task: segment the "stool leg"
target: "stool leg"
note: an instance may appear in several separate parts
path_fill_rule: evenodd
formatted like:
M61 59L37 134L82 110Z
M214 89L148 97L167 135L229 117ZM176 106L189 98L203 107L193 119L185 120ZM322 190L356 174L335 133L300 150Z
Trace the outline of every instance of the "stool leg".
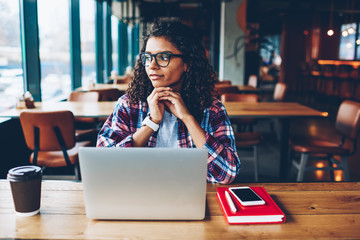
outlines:
M303 181L304 174L307 163L308 162L309 154L303 153L301 155L299 167L298 171L297 180L298 182Z

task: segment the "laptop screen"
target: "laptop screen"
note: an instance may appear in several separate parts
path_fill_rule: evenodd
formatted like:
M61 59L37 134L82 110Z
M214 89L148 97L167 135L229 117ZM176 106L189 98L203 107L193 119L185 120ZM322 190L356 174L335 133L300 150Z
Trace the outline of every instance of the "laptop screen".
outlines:
M185 148L104 148L86 147L79 150L80 169L83 183L85 204L87 216L94 219L137 219L141 220L156 219L162 220L177 219L204 219L205 213L207 162L208 154L205 149Z

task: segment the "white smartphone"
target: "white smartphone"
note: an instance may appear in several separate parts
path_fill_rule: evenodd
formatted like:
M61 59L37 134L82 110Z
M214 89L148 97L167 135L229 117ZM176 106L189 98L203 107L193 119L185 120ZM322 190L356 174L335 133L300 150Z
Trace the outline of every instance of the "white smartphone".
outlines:
M230 187L229 190L238 201L244 206L252 206L261 205L265 204L265 201L249 187Z

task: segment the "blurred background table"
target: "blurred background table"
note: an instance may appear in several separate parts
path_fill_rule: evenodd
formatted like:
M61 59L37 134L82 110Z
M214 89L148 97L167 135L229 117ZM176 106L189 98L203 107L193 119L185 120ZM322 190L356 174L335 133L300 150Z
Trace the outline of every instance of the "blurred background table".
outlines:
M123 92L125 92L126 91L128 87L128 83L111 84L103 83L97 83L93 85L95 86L83 86L76 89L76 91L84 91L97 90L110 89L115 88Z
M290 118L309 117L327 117L329 113L319 111L306 106L302 105L298 103L284 102L258 102L254 103L246 102L225 102L224 105L228 114L230 119L235 118L247 117L256 118L278 118L280 121L281 130L280 137L280 156L279 179L284 182L287 178L288 171L290 162L288 158L289 145L290 125Z
M25 110L38 111L51 111L68 110L74 113L74 117L107 117L111 114L116 103L116 101L86 102L78 102L63 101L59 102L35 102L35 108L31 109L25 109L27 108L20 109L14 108L0 113L0 117L4 117L17 118L19 117L21 111Z

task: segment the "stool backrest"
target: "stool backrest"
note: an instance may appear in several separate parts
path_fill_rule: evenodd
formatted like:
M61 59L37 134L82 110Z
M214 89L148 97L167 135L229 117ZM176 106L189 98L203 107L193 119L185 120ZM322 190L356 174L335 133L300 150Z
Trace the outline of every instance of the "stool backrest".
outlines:
M336 130L342 135L352 140L356 140L357 137L359 133L360 127L360 103L348 100L346 100L341 103L337 114L336 125Z

